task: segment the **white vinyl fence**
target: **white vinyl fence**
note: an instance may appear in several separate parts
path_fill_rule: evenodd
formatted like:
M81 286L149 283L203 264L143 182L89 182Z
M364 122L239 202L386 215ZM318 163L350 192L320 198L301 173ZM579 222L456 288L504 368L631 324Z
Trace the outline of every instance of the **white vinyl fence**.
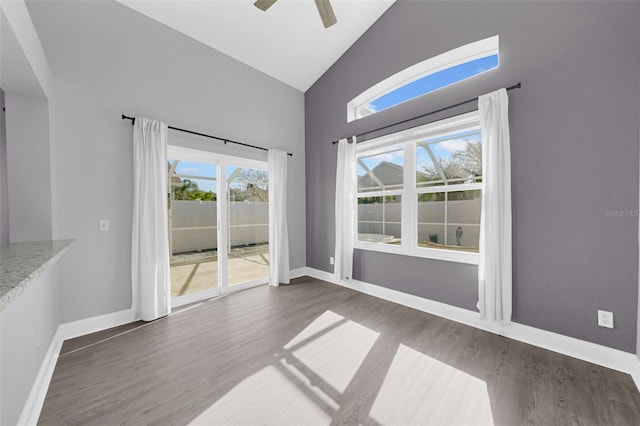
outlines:
M174 200L172 207L172 250L173 254L195 251L217 249L217 202L207 201L192 201ZM268 243L268 202L231 202L228 216L230 223L229 239L232 247L265 243Z
M467 246L477 246L479 239L479 231L481 199L463 200L447 201L445 206L445 201L418 202L418 237L419 241L453 245L457 244L456 232L459 226L462 230L461 244ZM369 204L358 204L358 233L363 234L379 234L392 236L396 238L401 238L401 204L396 202L386 202L383 207L383 203Z

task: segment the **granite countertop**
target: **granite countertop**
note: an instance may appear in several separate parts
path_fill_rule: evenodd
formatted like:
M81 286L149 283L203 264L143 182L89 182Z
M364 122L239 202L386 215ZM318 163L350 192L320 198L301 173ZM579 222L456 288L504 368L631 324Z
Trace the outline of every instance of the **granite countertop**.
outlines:
M56 263L66 250L73 244L76 240L54 240L47 241L12 243L0 246L0 313L23 292L27 285L38 278L50 266Z

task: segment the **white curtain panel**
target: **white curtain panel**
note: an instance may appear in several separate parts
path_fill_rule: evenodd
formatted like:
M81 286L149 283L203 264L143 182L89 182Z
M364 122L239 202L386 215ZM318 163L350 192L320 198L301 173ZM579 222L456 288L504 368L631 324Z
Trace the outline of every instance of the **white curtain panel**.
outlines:
M290 282L289 275L289 249L287 219L287 168L288 156L286 152L269 148L268 155L269 187L269 246L270 276L269 285L278 287L280 283L287 284Z
M508 97L505 88L479 97L478 102L483 143L483 171L484 189L482 195L482 206L480 226L480 239L479 246L480 256L478 272L479 276L479 301L478 306L481 318L488 321L500 322L504 325L510 324L512 312L512 235L511 190L510 141L508 117Z
M135 318L150 321L168 315L170 311L171 291L168 234L167 199L167 139L168 127L163 123L143 118L135 118L133 135L134 186L132 241L132 312Z
M341 139L338 144L336 183L335 218L335 256L334 275L337 280L348 280L352 278L353 262L353 249L355 231L354 227L356 211L356 139L354 135L352 144L345 139Z

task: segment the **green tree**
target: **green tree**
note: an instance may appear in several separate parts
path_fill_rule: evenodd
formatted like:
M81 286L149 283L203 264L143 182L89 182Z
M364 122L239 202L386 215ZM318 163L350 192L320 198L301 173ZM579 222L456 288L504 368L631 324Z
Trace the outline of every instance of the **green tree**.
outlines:
M229 190L229 197L231 201L247 201L268 202L268 172L255 169L243 169L234 179Z
M423 175L418 177L418 182L438 181L442 181L441 170L448 180L455 180L459 181L463 180L474 179L482 175L482 147L480 142L475 143L467 141L465 149L453 153L449 159L438 159L437 168L435 164L423 167Z
M189 179L184 179L181 186L174 188L174 198L177 200L195 200L212 201L216 201L216 194L211 191L204 191L199 188L196 182Z
M428 183L424 185L425 182L433 182L433 184L444 184L440 171L444 174L447 180L452 183L477 182L482 175L482 146L480 142L473 142L467 141L464 150L457 151L451 155L450 159L438 159L438 165L424 166L421 174L417 177L417 181L424 184L420 186L430 186ZM475 191L460 191L462 192L449 193L448 200L463 199L473 199L476 193ZM419 201L444 201L444 193L428 193L419 195Z

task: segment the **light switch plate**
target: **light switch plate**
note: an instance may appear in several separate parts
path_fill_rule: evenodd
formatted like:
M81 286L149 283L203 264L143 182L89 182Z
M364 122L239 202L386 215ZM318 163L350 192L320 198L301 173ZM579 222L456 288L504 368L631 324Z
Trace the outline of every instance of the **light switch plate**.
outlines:
M110 221L107 219L100 219L99 222L99 230L102 231L109 231L110 229Z

